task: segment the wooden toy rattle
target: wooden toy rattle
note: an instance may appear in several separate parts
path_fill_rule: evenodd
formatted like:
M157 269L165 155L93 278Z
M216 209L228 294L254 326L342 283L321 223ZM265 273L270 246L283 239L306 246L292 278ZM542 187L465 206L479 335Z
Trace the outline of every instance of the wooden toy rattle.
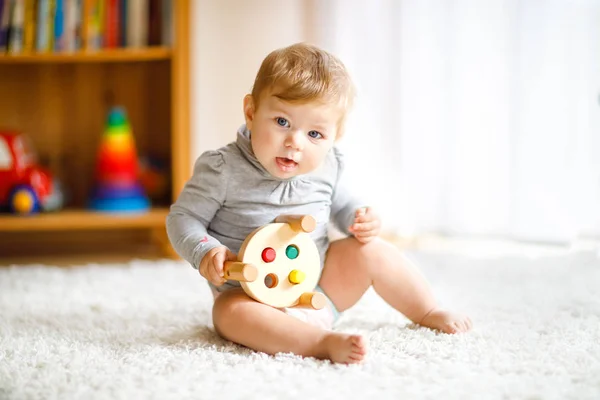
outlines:
M231 261L224 263L224 278L239 281L243 289L249 296L258 301L278 308L289 307L301 307L317 309L321 309L327 304L325 294L314 291L320 277L320 258L317 246L308 234L316 228L316 221L311 215L302 216L280 216L273 222L255 230L244 240L238 255L238 261Z

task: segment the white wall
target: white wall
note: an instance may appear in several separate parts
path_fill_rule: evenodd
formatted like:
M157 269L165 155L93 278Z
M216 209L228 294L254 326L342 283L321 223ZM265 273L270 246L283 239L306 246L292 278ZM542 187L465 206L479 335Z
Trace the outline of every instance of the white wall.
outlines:
M222 146L235 139L235 131L243 123L242 102L244 95L250 91L257 71L263 59L270 51L305 39L306 3L302 0L218 0L199 0L193 2L191 26L192 33L191 54L191 105L192 119L191 123L192 137L191 158L193 162L202 152Z

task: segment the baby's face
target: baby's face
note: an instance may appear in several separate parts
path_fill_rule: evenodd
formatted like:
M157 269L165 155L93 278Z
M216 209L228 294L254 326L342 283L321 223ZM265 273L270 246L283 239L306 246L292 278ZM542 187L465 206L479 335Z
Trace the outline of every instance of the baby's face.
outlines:
M247 126L251 133L251 142L253 151L258 160L270 174L281 179L287 179L313 171L319 167L334 143L336 137L340 112L336 107L316 102L308 103L292 103L284 101L272 95L263 95L259 107L256 111L252 96L247 96L244 101L244 109Z

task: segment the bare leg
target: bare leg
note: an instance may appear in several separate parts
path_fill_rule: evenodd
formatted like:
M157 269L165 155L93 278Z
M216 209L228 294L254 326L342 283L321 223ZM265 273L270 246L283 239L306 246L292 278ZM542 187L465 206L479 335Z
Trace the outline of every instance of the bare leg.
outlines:
M332 242L328 251L324 270L319 284L340 311L344 311L356 303L370 286L389 304L412 321L421 325L450 333L464 332L471 328L471 320L467 317L446 311L439 308L426 280L398 248L380 239L363 244L352 237Z
M252 300L240 289L233 289L220 294L215 301L213 309L213 320L216 330L222 337L255 350L274 355L280 352L290 352L301 356L325 359L340 363L358 363L362 361L366 353L365 341L361 336L344 334L323 330L299 320L277 309Z

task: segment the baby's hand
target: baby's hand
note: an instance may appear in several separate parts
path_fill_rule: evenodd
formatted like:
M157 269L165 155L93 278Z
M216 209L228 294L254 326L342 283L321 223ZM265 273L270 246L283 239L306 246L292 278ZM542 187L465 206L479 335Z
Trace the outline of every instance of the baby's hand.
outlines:
M201 275L215 286L221 286L226 282L223 270L225 261L236 261L236 257L226 246L221 246L212 249L204 256L200 263L199 270Z
M377 214L369 207L365 207L356 210L354 222L349 228L349 230L355 237L359 241L363 243L371 242L379 233L381 225L381 221Z

